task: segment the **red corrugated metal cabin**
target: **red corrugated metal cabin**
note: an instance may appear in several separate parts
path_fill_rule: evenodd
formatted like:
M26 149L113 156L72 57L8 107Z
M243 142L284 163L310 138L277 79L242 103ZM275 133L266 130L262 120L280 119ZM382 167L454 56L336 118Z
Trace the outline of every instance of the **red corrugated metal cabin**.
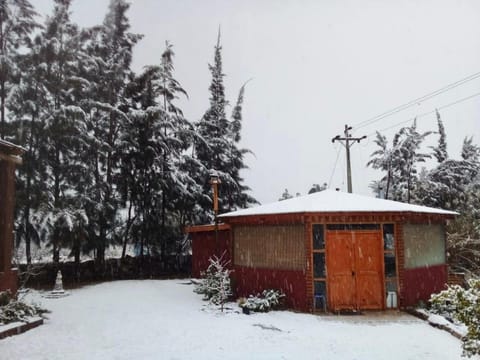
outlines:
M215 244L215 226L193 227L187 230L192 238L192 274L196 277L206 268L209 256L225 252L229 254L233 270L232 280L235 296L247 296L269 288L281 289L286 295L287 306L302 311L328 310L332 311L351 310L380 310L388 308L407 307L429 299L430 294L442 290L447 282L445 228L446 221L456 216L454 212L329 190L313 194L220 215L223 223L218 229L218 244Z
M16 270L12 268L11 264L13 244L13 230L14 214L15 192L15 166L22 163L21 156L24 152L23 148L17 146L5 141L0 140L0 291L9 290L15 295L17 288L17 275Z

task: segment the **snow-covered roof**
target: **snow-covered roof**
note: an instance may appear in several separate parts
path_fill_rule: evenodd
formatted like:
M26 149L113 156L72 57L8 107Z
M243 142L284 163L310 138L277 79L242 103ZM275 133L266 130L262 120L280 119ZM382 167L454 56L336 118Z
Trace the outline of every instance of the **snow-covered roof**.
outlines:
M362 212L400 212L421 213L447 215L457 215L458 213L451 211L393 201L355 194L331 190L327 189L320 192L263 205L227 213L221 215L218 217L227 217L259 215L298 213Z
M22 155L26 150L22 147L2 139L0 139L0 150L9 154L16 155Z

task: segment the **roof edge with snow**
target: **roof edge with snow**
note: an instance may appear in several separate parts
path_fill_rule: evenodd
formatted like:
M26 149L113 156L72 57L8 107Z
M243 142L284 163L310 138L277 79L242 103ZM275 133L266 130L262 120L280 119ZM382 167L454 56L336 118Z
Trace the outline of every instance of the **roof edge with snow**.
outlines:
M430 214L441 215L451 217L459 214L457 212L446 210L388 200L362 195L335 191L327 189L322 191L307 195L245 209L235 211L219 215L219 217L224 218L244 216L285 214L306 213L369 213L390 212L407 213Z

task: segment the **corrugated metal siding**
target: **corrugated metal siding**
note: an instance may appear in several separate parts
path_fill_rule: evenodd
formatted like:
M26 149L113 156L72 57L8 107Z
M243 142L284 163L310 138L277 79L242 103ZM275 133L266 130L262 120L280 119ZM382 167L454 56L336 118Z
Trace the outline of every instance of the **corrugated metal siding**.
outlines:
M303 270L305 267L305 252L304 229L304 225L289 225L285 226L234 226L234 264L240 266L275 269L296 270Z

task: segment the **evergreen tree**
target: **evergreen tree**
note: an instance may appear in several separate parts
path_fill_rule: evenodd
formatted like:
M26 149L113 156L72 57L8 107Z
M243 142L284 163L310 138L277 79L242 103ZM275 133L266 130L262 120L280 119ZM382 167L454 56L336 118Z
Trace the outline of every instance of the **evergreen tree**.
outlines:
M413 199L418 177L416 167L419 162L423 162L431 156L420 151L420 147L424 140L432 132L418 133L416 126L416 119L410 127L402 127L394 137L392 147L390 151L388 150L386 138L377 132L376 144L381 148L370 155L374 158L367 164L377 169L381 169L388 174L379 182L375 183L376 187L380 186L386 189L386 193L385 198L410 203Z
M32 32L38 25L35 20L36 13L28 0L0 0L0 138L5 138L6 132L6 117L7 97L13 83L18 82L18 79L21 75L21 71L18 67L18 63L19 49L29 46Z
M324 185L315 184L314 183L308 192L308 194L310 194L322 191L326 189L327 189L328 186L327 183L322 184Z
M438 163L442 163L444 161L448 158L446 139L446 135L442 120L441 119L440 113L436 109L436 114L438 126L439 141L437 147L432 147L433 151L433 156L437 159Z
M140 35L133 34L128 32L130 26L126 13L130 5L124 0L111 0L103 24L90 30L90 41L87 45L87 50L90 57L95 60L95 65L88 68L89 92L86 108L88 112L86 124L89 135L88 144L88 151L84 153L84 162L93 176L93 180L89 185L88 191L91 195L91 200L86 208L90 223L88 232L92 245L96 252L96 259L99 264L103 264L106 247L115 241L116 235L118 201L117 182L119 171L119 141L121 124L128 118L125 112L126 102L124 92L129 74L133 47L141 39Z
M462 160L448 159L443 161L436 167L428 172L423 182L421 183L416 195L420 202L425 205L435 207L464 212L469 212L468 205L471 201L472 195L472 190L478 182L478 176L480 172L479 161L479 147L473 144L472 138L465 138L462 148L461 154Z
M375 169L381 170L386 172L386 175L379 181L374 182L371 187L375 192L378 192L377 195L380 196L380 189L385 190L384 195L385 200L389 198L389 192L392 180L393 169L392 169L394 149L398 146L398 137L394 137L394 142L392 148L388 148L388 142L386 137L377 131L376 134L375 144L380 148L371 154L371 160L367 164L367 166L370 166Z
M223 81L223 76L220 37L220 32L215 47L214 64L208 66L212 75L212 79L210 87L210 106L202 118L197 124L197 130L201 139L195 143L196 155L202 166L197 182L203 186L204 194L210 194L209 175L210 171L215 170L219 175L221 183L219 194L219 204L220 212L232 211L240 207L245 207L257 201L247 194L249 188L244 185L239 171L246 168L243 159L248 150L239 148L241 124L241 110L244 94L244 87L241 88L233 114L233 119L231 123L226 117L226 107L229 103L225 98L225 91ZM205 214L203 220L211 219L212 209L211 200L202 195L198 200Z
M279 199L279 201L285 200L293 198L293 196L289 193L288 189L284 189L286 190L284 191Z
M53 262L59 262L59 252L62 244L74 229L74 218L84 219L83 208L75 188L78 172L81 167L78 156L80 148L80 142L84 129L84 112L78 105L82 99L81 91L82 81L78 76L78 66L82 49L77 25L73 24L70 19L70 0L56 0L52 16L47 18L45 29L41 35L42 50L41 55L43 61L42 66L45 72L43 79L48 96L44 113L45 135L43 139L45 143L47 156L45 163L48 174L47 189L48 201L43 205L48 207L48 215L45 220L49 239L53 249Z
M46 211L47 195L46 149L45 142L45 112L47 108L48 90L46 85L42 62L42 36L37 36L29 46L29 51L17 58L17 65L23 74L19 83L12 86L10 98L8 105L11 121L11 133L12 141L23 146L26 150L23 165L17 169L18 173L17 179L16 220L16 237L17 245L24 241L25 245L27 263L31 264L31 244L33 240L38 246L42 240L42 220Z
M193 166L199 167L186 152L193 144L194 131L191 124L184 118L181 110L174 102L181 95L187 94L173 75L173 48L167 41L160 65L147 67L143 73L134 79L128 87L127 94L131 100L129 116L122 131L121 141L122 161L122 183L121 189L125 203L128 204L129 214L134 213L135 219L128 215L126 235L130 227L134 238L138 241L141 255L146 247L166 260L165 256L175 250L178 240L182 238L182 228L191 217L195 198L199 190L191 174L196 174ZM127 238L125 235L123 244L125 248Z

